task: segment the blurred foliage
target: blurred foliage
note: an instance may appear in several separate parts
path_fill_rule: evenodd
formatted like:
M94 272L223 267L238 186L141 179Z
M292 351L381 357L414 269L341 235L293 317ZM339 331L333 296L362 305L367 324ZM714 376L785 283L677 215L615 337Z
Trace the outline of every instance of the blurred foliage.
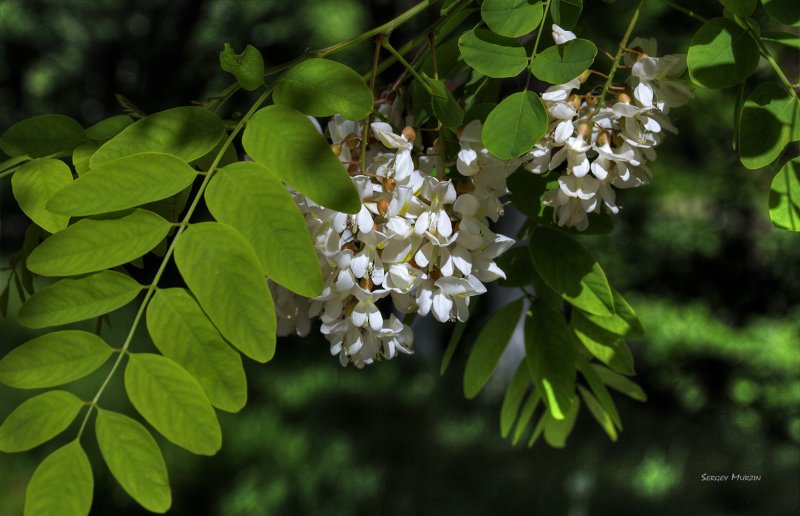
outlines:
M616 285L640 312L648 338L633 343L639 379L651 399L644 405L617 398L626 430L613 445L584 413L566 449L515 449L498 437L498 389L489 388L472 403L461 397L462 350L443 379L437 375L443 337L418 343L418 355L360 370L340 368L319 337L281 342L276 360L265 367L249 364L250 401L243 413L223 417L224 450L212 459L194 457L169 444L165 448L175 495L173 514L259 515L268 514L795 514L800 502L796 483L800 470L800 248L796 235L775 230L765 214L771 174L743 170L731 148L730 128L736 91L698 92L693 104L674 113L681 135L667 140L654 167L653 185L624 194L625 207L611 236L585 238ZM217 68L217 54L226 40L239 49L249 42L263 50L268 66L340 40L388 19L415 2L336 0L175 0L0 0L0 126L45 111L66 113L87 124L119 111L113 93L122 93L148 112L204 98L224 88L228 79ZM696 24L659 1L650 1L635 33L658 38L661 53L684 52ZM30 454L0 457L0 514L20 514L25 486L35 464L53 449L51 443ZM630 2L588 2L579 32L612 50L627 20ZM137 514L141 512L104 470L98 471L94 514ZM17 249L27 222L15 208L6 187L0 183L0 254ZM0 320L0 355L34 335ZM701 474L761 474L755 483L701 483ZM338 58L365 70L372 51L367 43ZM25 398L22 392L3 389L0 417ZM720 9L717 1L691 2L694 10L710 17ZM91 392L103 370L75 385L75 392ZM112 319L111 340L131 315L123 311ZM513 370L513 348L503 363ZM124 409L122 397L108 400ZM99 453L88 438L89 453ZM240 110L248 99L237 98Z

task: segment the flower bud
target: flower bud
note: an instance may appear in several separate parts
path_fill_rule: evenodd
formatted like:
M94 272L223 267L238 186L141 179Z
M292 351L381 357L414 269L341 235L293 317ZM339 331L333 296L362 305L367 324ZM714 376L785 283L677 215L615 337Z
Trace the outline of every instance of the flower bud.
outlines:
M567 102L574 110L578 111L580 108L582 102L581 97L580 95L576 94L571 94L567 100Z
M591 133L591 127L587 122L583 122L578 125L577 131L576 131L578 135L584 137L584 138Z
M461 195L467 193L469 193L475 190L475 186L471 178L467 178L456 182L455 186L457 195Z
M415 142L416 138L416 133L412 127L410 126L406 126L402 131L402 136L406 138L409 142Z
M338 157L341 152L342 147L341 144L334 144L330 146L332 153Z
M370 291L371 291L374 286L374 284L371 279L369 274L367 274L359 281L359 285L364 289Z
M585 83L588 79L591 74L591 70L587 69L578 76L578 79L581 84Z
M434 280L437 280L443 277L443 276L442 272L438 269L434 269L429 272L430 277Z
M352 313L354 309L358 302L356 298L352 297L350 297L346 303L345 306L345 313L348 318Z
M378 212L381 217L385 217L385 216L388 211L391 202L387 199L381 199L376 202ZM379 232L379 227L375 229Z
M598 136L596 141L597 145L603 146L611 143L611 137L607 131L606 130L602 130Z
M622 92L617 95L617 98L618 102L626 104L630 104L631 100L630 96L626 93Z
M396 181L392 178L387 177L382 180L382 184L384 192L389 193L393 193L396 187Z

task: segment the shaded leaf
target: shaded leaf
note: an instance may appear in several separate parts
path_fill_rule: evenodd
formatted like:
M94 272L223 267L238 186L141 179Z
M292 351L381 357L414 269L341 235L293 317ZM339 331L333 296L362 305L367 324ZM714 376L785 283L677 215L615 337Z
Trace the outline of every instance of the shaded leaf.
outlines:
M264 63L263 58L259 50L248 44L242 53L236 54L233 50L230 44L226 42L223 50L219 55L220 67L225 71L234 75L239 83L245 90L252 91L258 88L264 84Z
M556 24L565 29L570 30L576 25L582 11L583 4L583 0L551 0L550 8L553 19Z
M482 140L487 149L498 158L505 160L516 158L528 152L547 131L548 117L539 96L532 92L526 91L515 93L507 97L494 108L487 118L482 130Z
M691 79L697 84L704 87L714 89L730 87L743 81L753 72L759 61L759 52L756 42L746 31L731 20L720 18L714 18L706 22L693 37L687 55L687 65Z
M586 389L579 385L578 390L588 409L594 418L607 434L612 441L616 442L618 438L617 430L612 419L598 400Z
M518 366L516 371L505 393L500 413L500 417L501 437L506 438L509 434L516 419L526 391L531 382L530 370L527 361L523 360Z
M33 158L55 155L69 155L74 148L86 141L86 133L80 124L71 118L60 114L48 114L33 117L14 123L0 138L0 150L11 157L22 156L26 155Z
M770 209L770 218L775 226L792 231L800 231L800 158L795 158L785 164L772 181L769 201Z
M580 312L574 311L570 322L575 334L589 352L596 358L616 371L628 375L635 374L632 354L622 336L610 332L596 325Z
M800 103L781 87L773 83L762 83L755 88L743 105L738 126L738 148L742 164L749 169L757 169L768 165L778 158L788 143L800 140Z
M112 138L134 122L133 118L127 115L115 115L100 121L94 124L86 129L86 135L88 139L97 142L103 142Z
M786 25L800 26L800 11L795 0L762 0L765 9L770 16L776 20Z
M542 417L545 419L544 428L544 440L551 446L557 448L563 448L566 444L566 440L574 427L580 405L580 399L576 397L568 410L563 419L557 419L549 412Z
M635 400L643 402L647 400L647 397L643 390L637 384L625 377L611 370L604 366L595 363L593 366L595 372L602 382L613 389L618 391Z
M720 0L721 3L730 11L740 17L745 17L750 16L754 11L758 0Z
M461 35L458 41L458 45L464 61L472 68L486 76L497 78L513 77L524 71L528 64L528 56L521 44L514 39L498 35L488 30L482 29L474 29Z

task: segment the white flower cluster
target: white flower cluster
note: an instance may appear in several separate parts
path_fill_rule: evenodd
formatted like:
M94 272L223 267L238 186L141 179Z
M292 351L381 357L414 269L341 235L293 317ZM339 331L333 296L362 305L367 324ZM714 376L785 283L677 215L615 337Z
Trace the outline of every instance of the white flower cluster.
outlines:
M352 179L362 199L362 207L358 214L350 215L325 208L296 193L296 199L305 216L323 270L324 288L320 297L307 300L271 283L279 322L279 335L308 333L311 318L320 317L322 331L343 366L352 363L357 367L413 351L413 331L394 314L416 313L423 316L431 313L440 322L468 319L470 298L486 291L484 284L505 276L493 260L513 244L513 240L490 230L489 220L497 220L503 211L499 197L506 194L506 178L520 163L507 163L492 157L482 145L480 122L469 123L463 130L460 139L461 148L456 165L462 177L447 180L435 174L434 164L442 161L429 150L415 159L415 132L409 127L397 135L390 125L380 121L371 123L364 170L354 157L360 158L362 125L335 115L328 125L327 133L341 161L349 166ZM377 304L384 299L383 313Z
M527 170L540 175L567 163L558 180L558 188L546 193L542 202L554 208L554 220L561 226L570 226L582 231L588 227L588 214L604 210L615 215L619 211L614 188L631 188L647 184L652 176L645 162L656 159L654 148L664 139L664 131L677 132L667 116L670 108L685 104L692 96L686 84L678 79L686 69L685 55L672 55L656 58L656 41L636 38L630 46L643 50L636 58L628 58L631 74L625 91L617 93L615 104L598 106L598 97L590 94L572 93L582 85L579 79L549 88L542 96L550 121L548 134L525 156ZM554 26L554 37L559 44L575 38L574 34Z

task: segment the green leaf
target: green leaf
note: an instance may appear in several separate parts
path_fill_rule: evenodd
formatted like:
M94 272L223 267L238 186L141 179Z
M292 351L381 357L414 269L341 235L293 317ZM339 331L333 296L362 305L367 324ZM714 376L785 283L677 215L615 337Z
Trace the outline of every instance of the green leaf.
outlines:
M576 25L581 13L583 4L583 0L552 0L550 8L553 19L556 24L565 29L570 30Z
M456 128L462 125L465 113L443 81L433 79L428 77L423 74L423 76L434 93L431 97L431 104L435 116L445 127Z
M57 390L48 392L32 397L21 404L5 419L0 427L0 451L8 453L28 450L48 441L63 432L73 421L84 404L81 400L69 392Z
M775 177L772 182L769 200L770 210L770 218L775 226L792 231L800 231L800 158L795 158L785 164Z
M35 249L27 259L27 266L32 272L44 276L72 276L102 270L127 263L145 254L157 245L168 233L173 225L154 213L141 209L136 210L118 217L98 220L92 219L83 219L47 239Z
M687 62L690 78L697 84L706 88L715 89L726 88L744 81L755 69L759 60L759 52L756 42L746 31L731 20L720 18L715 18L706 22L693 37L688 51Z
M284 105L273 105L261 109L248 121L242 137L243 148L254 160L264 166L277 177L322 206L341 212L356 213L362 208L360 198L345 168L331 150L327 141L316 129L310 120L299 111Z
M339 114L350 120L359 120L367 117L373 110L374 101L372 92L360 75L346 65L331 60L319 58L311 58L303 61L289 69L277 82L273 95L274 103L289 106L308 115L323 117Z
M467 321L458 321L455 325L453 331L450 336L440 367L439 374L444 376L460 343L467 325ZM473 309L477 302L476 300L473 304Z
M542 2L531 0L484 0L481 9L481 16L491 30L499 35L509 37L518 37L532 32L540 23L544 14Z
M501 36L484 29L475 29L464 33L460 36L458 43L462 58L472 68L484 75L495 78L513 77L524 71L528 64L528 57L526 51L519 42L514 39Z
M0 382L11 387L26 389L53 387L74 381L91 373L101 366L114 351L101 337L88 332L75 330L66 330L49 333L35 338L13 349L0 360Z
M800 37L799 35L787 32L773 31L766 31L761 33L761 39L763 40L781 44L793 48L800 48Z
M86 135L88 139L97 142L103 142L112 138L134 122L133 118L127 115L116 115L100 121L91 126L86 129Z
M647 401L647 397L643 390L637 384L625 377L599 364L592 365L594 371L603 383L633 399L643 402Z
M214 410L198 382L185 370L172 360L156 354L136 353L130 355L129 362L125 370L124 380L126 392L136 410L159 432L170 441L194 454L213 455L220 449L222 442L221 430Z
M630 338L644 338L644 330L634 310L628 302L612 287L613 296L616 313L610 316L600 316L584 312L582 312L582 316L589 321L603 330L622 336Z
M750 16L754 11L758 0L720 0L720 3L732 13L740 17L745 17Z
M235 228L249 241L260 261L264 273L277 283L305 297L314 297L319 295L322 289L322 278L319 262L303 216L292 197L279 180L264 167L254 162L239 162L219 170L212 179L204 193L206 204L214 218Z
M105 162L122 157L145 152L167 153L189 162L201 157L214 148L225 133L225 125L215 113L200 107L177 107L150 115L127 127L101 147L91 158L90 167L94 168Z
M521 287L531 285L534 280L533 275L535 274L527 246L519 246L508 250L495 260L499 268L504 271L507 277L504 279L499 279L497 283L499 286L508 288Z
M213 405L228 412L237 412L243 408L247 399L247 389L246 378L240 354L229 346L203 312L199 305L184 289L173 288L158 290L147 308L147 328L154 343L162 354L178 363L198 381Z
M110 312L127 304L135 298L141 290L141 286L127 275L112 271L105 271L78 279L65 279L39 291L24 303L18 315L18 322L26 327L35 329L66 324L96 317Z
M248 44L242 53L236 54L233 50L230 44L226 42L223 50L219 55L220 67L225 71L234 75L239 83L245 90L252 91L261 87L264 83L264 63L263 58L259 50Z
M545 420L544 427L544 440L551 446L557 448L563 448L566 444L567 438L574 427L580 405L580 398L575 398L563 419L557 419L549 412L544 415Z
M465 397L472 400L486 384L494 371L501 356L512 336L523 309L524 299L519 299L506 305L495 312L485 324L477 338L469 356L465 370L463 382Z
M22 156L26 155L33 158L55 155L68 155L76 147L86 141L85 131L79 123L67 116L55 114L49 114L32 117L16 123L9 128L0 138L0 150L10 157Z
M147 510L158 513L165 513L171 506L171 493L166 465L162 454L155 440L150 433L143 425L131 418L122 414L98 408L95 428L97 440L103 459L114 477L128 494Z
M541 400L541 396L539 390L533 390L525 402L520 412L519 420L517 421L512 440L512 445L516 445L519 441L527 428ZM534 434L537 433L535 429Z
M575 339L560 312L549 307L540 300L536 300L529 311L525 328L525 341L526 355L533 380L538 390L542 395L551 414L557 419L564 419L575 399L575 376L577 352Z
M615 308L613 294L605 274L599 264L581 244L562 232L540 226L534 232L529 243L534 266L546 283L566 300L582 310L599 316L611 316Z
M618 438L617 430L613 421L600 402L586 389L579 385L578 390L586 405L589 411L598 423L604 430L612 441L616 442Z
M91 508L94 484L90 463L78 440L74 440L53 452L36 468L26 490L24 512L24 516L87 516Z
M506 391L503 401L500 413L500 417L501 437L506 438L509 434L513 424L516 419L526 391L531 381L530 371L527 363L524 359L518 366L516 371Z
M583 39L575 39L562 44L549 47L537 54L532 61L531 72L540 80L553 84L561 84L569 81L579 76L591 66L597 53L597 47L590 41Z
M272 299L261 266L255 253L243 236L231 227L221 223L202 223L193 225L179 237L175 251L175 261L184 280L209 318L228 341L250 358L263 363L271 359L275 351L276 317Z
M91 141L78 146L73 150L72 157L72 164L76 172L80 177L89 171L89 164L91 157L99 148L102 144L98 142Z
M591 322L582 312L574 311L570 322L575 334L589 352L596 358L616 371L628 375L635 374L633 364L634 360L630 350L622 337L607 331Z
M50 233L55 233L67 227L70 217L46 209L47 202L55 193L72 183L72 174L68 166L63 161L52 159L40 158L29 162L18 168L11 179L14 196L23 212L37 224Z
M507 160L518 157L528 152L547 131L548 116L538 95L529 91L515 93L507 97L494 108L487 118L482 130L482 139L484 144L491 153L500 159Z
M800 140L800 103L781 87L773 83L762 83L756 87L745 102L740 117L738 129L738 147L742 164L749 169L758 169L768 165L778 158L788 143Z
M605 385L595 371L594 367L585 360L578 360L578 368L585 379L592 392L607 414L609 414L617 429L621 431L623 428L620 416L610 394Z
M158 153L140 153L109 161L97 166L52 197L46 207L53 212L76 216L94 215L127 209L166 198L181 192L192 184L196 176L195 170L182 160L168 154Z
M795 0L762 0L762 4L769 15L776 20L786 25L800 26L800 10L798 8Z

